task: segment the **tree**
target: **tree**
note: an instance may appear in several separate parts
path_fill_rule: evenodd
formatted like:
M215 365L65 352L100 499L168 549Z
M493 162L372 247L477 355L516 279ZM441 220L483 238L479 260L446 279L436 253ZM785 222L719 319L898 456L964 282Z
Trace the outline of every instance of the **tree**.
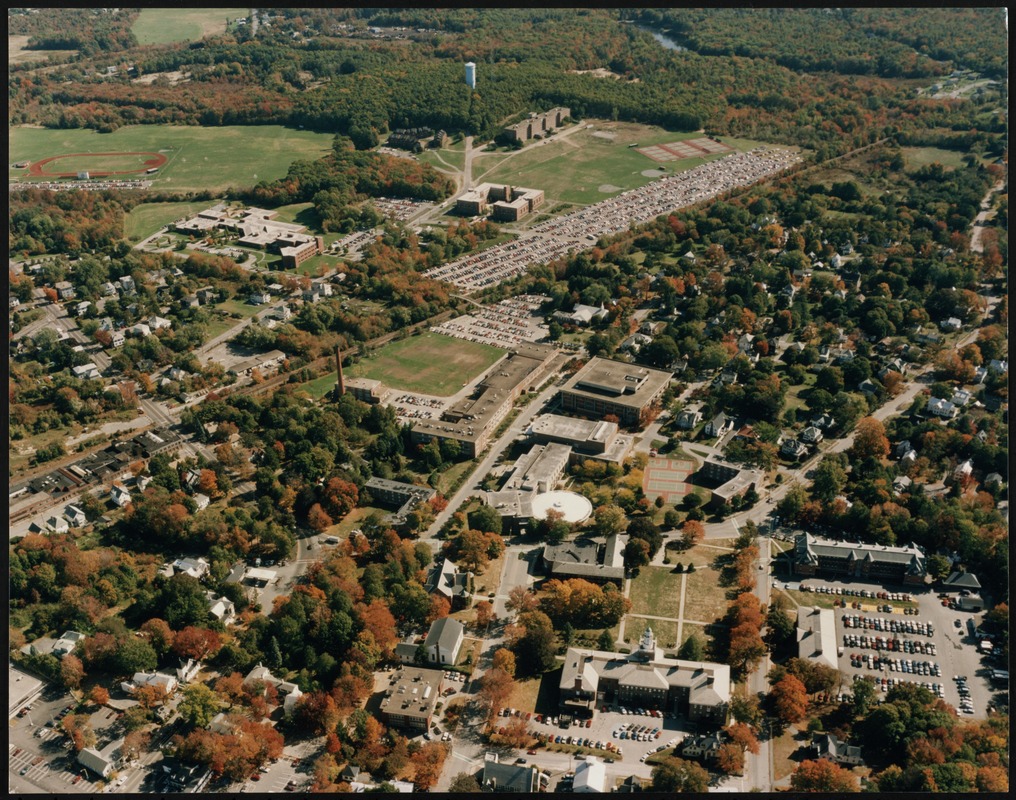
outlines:
M496 620L496 616L493 610L493 606L488 600L484 600L477 603L475 607L476 611L476 624L477 628L485 628L490 624ZM526 587L514 587L517 589Z
M85 714L68 714L62 721L63 728L71 740L75 751L79 752L87 747L94 747L97 741L95 733L90 724L89 716Z
M521 614L536 610L539 604L535 594L524 585L520 585L512 588L509 592L508 599L505 604L507 610L514 613Z
M458 773L449 785L449 792L460 795L473 794L478 794L482 791L479 783L473 775L466 773Z
M172 646L174 638L174 633L166 621L158 618L152 618L146 622L141 626L140 631L144 634L155 651L160 657L165 655L169 651Z
M151 733L138 729L129 732L125 735L122 747L122 754L125 760L137 760L147 748L151 739Z
M705 533L704 526L699 522L692 520L687 520L682 524L680 544L683 549L689 549L704 539Z
M486 505L482 505L469 514L468 520L470 528L477 531L487 533L502 534L502 519L496 508Z
M649 564L651 560L650 551L650 544L644 539L632 537L628 541L625 547L623 556L625 569L629 571L633 571Z
M76 689L80 687L83 678L85 674L84 666L80 658L70 653L66 653L62 658L60 664L60 672L61 680L64 686L69 689Z
M335 477L329 480L324 487L323 498L329 514L334 518L343 518L357 505L359 498L359 493L355 483Z
M651 789L655 792L666 793L686 792L691 793L704 793L708 791L709 781L709 773L698 764L675 757L668 757L653 768Z
M785 723L791 724L799 722L804 718L807 712L808 704L807 692L804 684L796 677L788 673L771 688L769 695L776 716Z
M109 694L108 690L101 686L98 685L93 687L89 694L89 700L94 704L98 706L105 706L109 701Z
M554 632L551 621L547 615L539 611L532 611L521 614L510 645L516 655L517 669L528 675L539 674L552 668L556 661L555 656L556 650Z
M677 657L680 659L690 661L702 661L705 655L705 649L702 641L697 633L691 633L678 650Z
M742 722L737 722L727 727L724 731L732 742L742 750L756 754L760 753L760 746L756 735L754 731L749 725Z
M177 709L182 718L193 727L202 728L206 727L219 710L220 704L219 698L214 691L204 684L196 683L184 688L182 701L178 705Z
M204 469L200 471L198 485L200 491L212 498L216 497L220 494L217 475L212 469Z
M510 698L515 686L515 682L512 676L502 669L495 667L484 673L480 680L480 697L487 709L488 723L493 720L498 710L504 707Z
M514 678L516 666L515 657L513 652L505 648L500 648L495 651L492 660L493 668L502 670L510 677Z
M425 744L409 757L414 768L413 781L417 791L429 791L436 783L441 773L448 751L447 746L439 742L430 742Z
M872 417L865 417L857 423L854 433L854 441L850 451L851 455L854 459L861 460L868 458L883 459L888 455L890 448L883 423Z
M853 682L852 689L852 693L851 710L855 718L863 718L868 712L877 694L874 682L872 679L866 677Z
M597 638L597 649L604 652L613 652L615 645L614 639L608 630L603 630Z
M307 523L311 529L318 532L322 532L333 525L333 519L325 512L320 503L314 503L308 511L307 519Z
M859 788L857 781L851 772L826 759L806 760L799 765L791 777L791 788L796 791L809 792L840 793L857 792Z
M610 504L599 506L594 512L594 528L597 534L604 535L608 535L621 532L625 530L626 522L626 517L624 511L616 505Z
M222 645L221 637L217 632L204 628L189 626L176 634L173 644L173 652L182 658L189 658L199 661L212 657L218 652Z
M727 775L742 774L744 769L745 761L744 750L738 745L732 742L728 742L720 745L717 754L717 767Z
M736 721L757 729L762 722L763 716L757 695L735 695L731 700L730 707L731 715Z

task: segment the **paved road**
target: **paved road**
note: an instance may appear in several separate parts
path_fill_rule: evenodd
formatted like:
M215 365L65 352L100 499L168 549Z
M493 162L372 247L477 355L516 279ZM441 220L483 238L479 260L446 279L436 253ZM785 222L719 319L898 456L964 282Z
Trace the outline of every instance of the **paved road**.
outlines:
M426 532L419 538L423 541L428 541L436 549L439 544L434 539L443 526L454 514L467 498L481 490L479 484L511 444L514 439L521 435L535 416L543 411L543 407L552 399L559 389L560 380L555 380L539 395L525 406L503 435L491 445L488 451L462 486L449 501L447 508L437 516Z

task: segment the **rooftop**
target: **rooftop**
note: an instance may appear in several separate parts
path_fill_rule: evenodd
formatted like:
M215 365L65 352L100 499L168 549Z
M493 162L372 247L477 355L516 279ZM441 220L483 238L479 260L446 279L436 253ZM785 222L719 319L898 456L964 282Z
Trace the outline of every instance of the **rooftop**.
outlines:
M611 402L638 407L644 405L668 384L672 376L672 372L654 369L635 364L594 357L565 384L561 391L589 396L608 398Z

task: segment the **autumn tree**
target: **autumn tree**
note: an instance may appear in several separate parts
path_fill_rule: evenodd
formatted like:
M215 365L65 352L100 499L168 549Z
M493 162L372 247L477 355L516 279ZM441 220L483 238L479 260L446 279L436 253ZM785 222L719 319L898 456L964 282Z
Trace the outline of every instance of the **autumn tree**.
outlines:
M727 742L719 746L717 754L716 762L718 769L728 775L743 774L745 763L745 759L744 750L738 745L732 742Z
M491 558L497 558L504 551L504 541L498 533L469 529L461 532L446 543L446 553L448 557L462 565L466 570L476 573L482 572L487 566Z
M105 706L110 700L108 689L98 685L93 687L89 694L89 698L90 702L98 706Z
M522 614L527 612L536 610L540 605L534 593L528 589L525 585L520 585L512 588L509 593L505 606L508 611L518 614Z
M515 687L515 683L512 677L503 669L495 667L484 673L480 680L480 687L479 696L487 711L487 718L488 724L492 722L497 712L506 705Z
M122 754L124 759L129 761L139 759L148 747L151 740L151 733L140 729L136 729L128 732L125 736L122 747Z
M182 658L189 658L198 661L213 657L222 646L221 636L216 632L209 629L192 626L188 626L175 635L172 648L173 652Z
M478 794L482 791L480 785L474 776L468 773L458 773L453 779L449 787L449 792L461 795L474 794Z
M883 423L873 417L865 417L857 423L854 433L854 442L849 452L854 460L861 460L869 458L882 459L888 455L890 448Z
M791 788L796 791L804 792L847 793L859 792L858 782L850 771L827 759L817 760L805 760L800 763L791 777Z
M307 519L307 523L311 529L318 532L322 532L333 525L333 521L330 515L324 511L320 503L314 503L308 511Z
M357 607L359 618L365 629L371 633L377 646L385 653L390 653L398 642L399 638L395 619L385 601L381 599L376 599L365 605L361 605Z
M757 755L760 751L760 745L754 730L749 725L742 722L735 722L723 730L731 742L735 744L743 750Z
M788 673L773 685L769 693L769 698L776 716L785 723L793 724L802 721L807 713L808 703L807 690L802 682L794 676Z
M516 665L515 664L515 656L513 652L505 648L500 648L495 651L492 660L493 668L502 670L510 677L514 678Z
M85 674L85 670L81 659L70 653L66 653L62 658L60 664L60 672L61 680L64 686L69 689L78 689Z
M87 747L94 747L97 741L95 733L91 726L89 716L85 714L68 714L63 720L62 725L64 730L71 740L76 753Z
M694 520L686 520L681 527L681 531L680 546L684 549L689 549L703 540L705 536L705 530L702 523Z
M212 469L202 469L199 474L198 487L201 492L212 498L218 497L220 493L217 475Z
M356 506L359 499L359 494L356 484L336 477L331 479L324 485L323 496L323 503L329 514L334 518L343 518Z
M180 715L187 723L195 727L206 727L219 710L220 702L215 692L204 684L196 683L184 688L182 693L183 697L177 708Z
M476 613L475 625L479 629L483 629L496 620L496 614L494 613L493 606L489 601L484 600L477 603L475 607ZM526 588L524 587L514 587L517 588Z
M174 633L166 621L158 618L152 618L147 621L141 626L140 631L148 640L155 651L160 657L165 655L172 647L174 639Z
M411 755L410 759L413 767L413 782L417 791L428 791L433 788L440 776L448 751L447 745L439 742L427 742Z

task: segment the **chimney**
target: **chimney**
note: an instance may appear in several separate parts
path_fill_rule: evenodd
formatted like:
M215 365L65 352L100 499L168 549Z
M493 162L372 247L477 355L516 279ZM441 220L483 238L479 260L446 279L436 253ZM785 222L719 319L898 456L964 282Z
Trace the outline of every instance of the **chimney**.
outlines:
M342 362L341 349L337 346L336 351L337 377L337 384L336 389L337 393L337 397L342 397L345 393L344 379L342 369Z

